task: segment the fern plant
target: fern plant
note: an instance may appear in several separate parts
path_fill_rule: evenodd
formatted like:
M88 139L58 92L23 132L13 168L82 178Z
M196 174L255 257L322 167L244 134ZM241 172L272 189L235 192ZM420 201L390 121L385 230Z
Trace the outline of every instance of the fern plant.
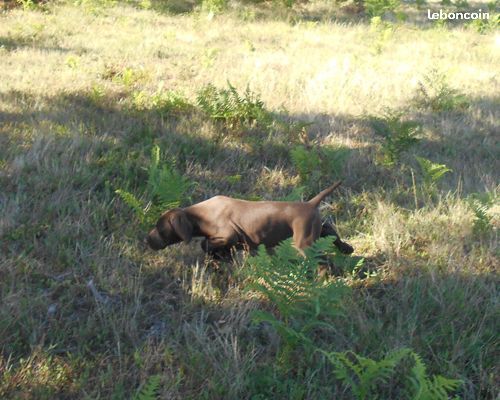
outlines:
M387 110L381 117L371 117L370 122L375 134L379 136L383 139L380 155L378 159L381 164L390 168L400 161L402 154L419 141L418 134L420 131L420 125L414 121L407 121L402 119L402 113Z
M419 83L418 90L414 98L414 102L416 106L422 109L429 109L434 112L442 112L451 111L455 109L464 109L468 107L469 103L465 95L450 86L444 73L440 72L436 69L432 69Z
M240 95L235 87L228 82L228 89L218 89L214 86L210 84L199 91L197 98L197 104L212 120L224 123L227 128L240 128L244 126L250 127L256 124L266 126L271 123L271 119L270 115L266 110L260 96L254 93L247 87L243 95Z
M248 272L250 280L248 288L258 291L270 300L278 309L280 315L286 320L293 317L310 318L316 318L327 315L337 315L338 311L335 306L347 289L344 285L336 282L322 282L315 279L318 265L323 262L326 254L337 252L332 243L335 238L327 237L318 239L305 250L305 257L300 254L292 244L292 239L285 240L274 249L274 254L268 254L264 246L260 246L256 255L248 259L249 267Z
M293 148L290 152L290 158L298 173L300 180L303 185L310 186L317 185L322 175L330 179L340 177L345 162L350 153L350 149L339 146L327 146L306 148L300 145Z
M253 323L268 322L282 338L284 344L280 350L280 359L299 347L314 349L311 333L316 328L331 329L328 319L343 313L339 303L349 290L346 285L339 281L320 281L315 278L318 266L325 255L334 251L331 237L319 239L311 246L305 250L305 257L299 254L297 249L293 247L291 239L285 241L275 248L274 254L269 255L263 246L259 247L258 254L248 259L249 267L246 271L248 280L247 288L258 292L274 304L277 309L277 315L264 311L256 311L253 315Z
M150 94L144 91L136 91L132 93L131 102L132 109L141 112L147 110L156 111L160 116L175 115L185 113L191 110L192 106L182 94L174 91L164 91L161 84L158 89L152 94Z
M394 372L396 365L409 353L409 349L403 349L388 354L386 357L379 361L374 360L360 356L352 352L334 353L323 352L334 368L334 376L348 386L356 399L362 400L375 398L374 389L379 382L386 383Z
M414 361L414 365L409 376L411 399L414 400L449 400L449 393L455 391L463 381L451 379L438 375L431 376L432 378L427 375L426 367L420 356L411 350L410 355Z
M438 183L437 182L443 178L445 174L453 171L444 164L433 163L433 162L427 159L417 156L415 157L418 162L420 166L423 178L424 184L428 189Z
M403 361L413 362L413 367L403 378L406 382L405 398L415 400L449 400L448 394L457 389L461 381L447 378L437 375L429 377L426 372L426 367L419 355L406 347L389 353L379 361L370 359L351 352L326 352L321 350L333 367L334 376L348 386L355 398L359 400L383 398L378 387L383 384L390 385Z
M145 196L151 200L146 204L135 195L122 189L117 189L115 192L134 212L139 221L143 224L151 225L165 209L178 207L186 195L192 184L188 179L184 177L169 164L160 165L160 148L154 145L151 155L151 162L148 171L148 178Z
M467 200L469 205L473 212L475 217L473 229L476 234L482 234L488 232L492 227L492 217L489 212L490 208L496 203L498 203L498 196L494 193L475 193L468 196Z
M133 400L154 400L158 399L158 393L160 386L161 377L158 375L151 375L141 389L133 396Z
M400 0L366 0L364 3L367 15L370 17L382 17L386 13L390 12L395 13L397 8L400 6Z
M311 181L315 181L319 176L319 170L320 160L319 155L315 152L307 149L303 146L296 146L290 151L290 155L292 162L296 169L298 173L300 180L303 184L307 183Z

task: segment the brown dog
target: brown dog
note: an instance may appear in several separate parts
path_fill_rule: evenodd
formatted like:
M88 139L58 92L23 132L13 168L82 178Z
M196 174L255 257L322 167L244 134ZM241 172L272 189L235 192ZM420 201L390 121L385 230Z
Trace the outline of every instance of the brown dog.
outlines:
M215 256L227 254L231 247L255 249L261 244L271 248L288 238L292 236L294 245L303 255L303 249L309 246L319 237L332 235L336 237L334 243L342 253L350 254L354 249L348 244L342 241L331 224L327 223L322 224L318 206L322 200L342 183L338 182L306 202L249 201L236 199L224 196L216 196L204 201L185 208L178 208L167 211L158 220L155 228L149 232L146 241L153 250L159 250L171 245L183 241L188 244L193 237L204 237L202 247L204 251Z

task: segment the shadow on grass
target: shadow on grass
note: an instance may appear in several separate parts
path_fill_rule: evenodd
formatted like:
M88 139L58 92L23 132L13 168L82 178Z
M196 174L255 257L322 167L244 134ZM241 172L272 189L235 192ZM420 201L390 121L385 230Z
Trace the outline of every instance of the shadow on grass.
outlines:
M4 48L8 51L15 51L21 49L28 48L32 49L33 48L43 51L65 53L71 51L69 49L55 45L51 45L48 40L43 40L35 38L4 36L0 36L0 48Z

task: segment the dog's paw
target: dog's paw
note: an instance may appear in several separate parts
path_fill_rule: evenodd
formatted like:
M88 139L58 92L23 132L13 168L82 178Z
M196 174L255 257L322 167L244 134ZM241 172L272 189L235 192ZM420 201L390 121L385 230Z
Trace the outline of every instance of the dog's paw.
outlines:
M353 253L354 252L354 248L352 246L345 242L341 242L338 246L338 247L341 252L341 253L349 255Z

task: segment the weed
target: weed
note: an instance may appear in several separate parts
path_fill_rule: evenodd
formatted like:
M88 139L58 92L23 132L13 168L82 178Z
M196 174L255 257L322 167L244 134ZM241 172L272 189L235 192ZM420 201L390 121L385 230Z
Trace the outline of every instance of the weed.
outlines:
M341 380L352 392L355 398L359 400L370 399L381 396L380 384L389 384L395 374L396 370L405 358L412 358L413 364L410 373L405 376L407 391L405 398L424 400L449 400L448 393L457 389L462 381L445 378L441 376L428 377L425 365L420 357L409 349L401 349L388 353L381 361L376 361L351 352L337 353L323 352L334 368L333 373L337 379Z
M309 150L303 146L297 146L290 151L290 155L293 163L299 175L300 179L303 184L312 181L316 181L318 177L319 173L318 168L321 161L318 154L314 151Z
M429 109L434 112L445 112L455 110L462 110L468 107L469 103L465 95L454 89L448 84L445 74L440 72L436 69L432 69L428 74L424 76L422 81L419 82L419 87L416 95L413 100L415 105L419 108L424 109Z
M318 265L326 253L334 251L331 238L324 238L316 241L313 245L306 249L304 258L293 246L291 239L285 241L276 247L273 255L269 255L263 246L259 247L258 255L248 258L249 269L246 274L249 280L247 287L256 291L263 295L277 307L279 313L278 317L271 313L259 310L253 313L253 323L267 322L277 331L284 343L278 357L284 362L298 347L314 348L311 334L316 328L329 329L328 319L343 313L339 306L341 299L348 293L348 287L341 282L321 281L314 278L317 272Z
M155 111L163 118L167 116L176 115L180 115L188 112L192 109L192 105L188 101L181 93L174 91L164 91L161 84L158 89L151 95L144 91L139 91L133 92L131 100L133 109L141 112L147 110Z
M117 73L113 78L115 82L123 85L127 89L131 88L140 82L146 80L147 76L144 70L136 69L129 67L127 67Z
M406 121L402 119L402 113L387 110L383 116L379 117L372 117L370 120L371 125L374 130L375 134L383 138L380 153L377 160L383 165L388 167L392 167L400 161L402 154L419 141L418 136L420 129L420 125L414 121Z
M370 26L373 33L373 45L375 54L380 54L389 41L393 36L395 29L393 24L389 22L383 21L380 16L373 16L370 21Z
M476 193L468 196L468 203L470 207L474 213L475 217L474 224L474 232L477 234L483 234L489 232L492 228L492 222L493 218L490 212L490 210L498 200L498 196L494 193L481 193L483 194Z
M42 1L38 0L39 1L33 0L15 0L16 2L22 6L23 10L32 10L30 11L37 10L44 10L44 5Z
M368 17L382 17L385 13L390 12L394 13L396 9L400 6L400 0L366 0L364 4Z
M156 400L158 397L158 393L160 386L161 376L157 375L151 375L141 389L139 390L133 398L133 400Z
M442 179L446 173L453 171L443 164L434 163L426 158L416 156L418 157L415 157L419 164L421 169L422 174L425 187L430 188L436 185L438 181Z
M261 246L257 255L248 259L250 270L247 274L250 281L246 288L255 290L265 296L278 309L278 316L264 311L254 311L253 316L254 323L267 323L274 328L283 341L277 357L287 365L293 352L302 349L301 364L304 368L313 360L311 356L314 352L319 352L327 357L332 367L334 376L348 387L356 399L363 400L374 398L385 392L384 386L390 390L395 390L390 383L395 382L396 369L406 357L413 359L413 364L409 372L404 372L403 377L404 382L398 390L406 392L408 398L427 400L448 398L448 393L457 389L461 381L437 376L427 377L425 365L419 356L408 348L390 352L379 362L351 352L325 352L313 338L319 329L328 330L333 328L329 319L343 314L342 301L348 292L348 288L340 281L321 281L314 278L317 267L326 253L332 253L332 238L324 238L315 242L306 252L306 257L300 256L289 240L279 245L273 255L267 254L266 250Z
M72 69L76 69L78 67L79 63L79 58L75 56L68 56L65 61L65 63L68 67Z
M243 127L251 127L257 124L259 125L268 126L270 122L270 114L266 111L263 103L259 95L254 93L247 87L243 95L239 94L235 87L228 81L228 89L218 89L214 86L210 84L201 89L198 93L197 100L198 106L214 121L223 123L227 128L239 130Z
M134 212L139 221L143 224L152 225L158 217L165 209L178 207L192 184L192 183L175 170L170 164L160 165L160 147L154 146L152 152L150 165L148 169L148 178L146 191L147 195L150 199L147 205L144 206L142 201L133 194L122 189L117 189L116 192L120 197Z
M226 10L228 6L228 0L202 0L202 9L210 13L211 15L218 14Z
M475 19L468 24L479 33L484 35L494 31L494 30L498 28L500 21L500 15L497 11L498 1L492 1L488 3L488 11L491 16L487 19Z
M350 153L349 149L339 146L308 147L300 145L294 147L290 152L291 160L299 175L302 184L310 187L317 186L321 177L326 177L330 180L340 178L341 176L344 164Z
M102 100L104 99L106 94L105 89L102 85L96 84L94 84L91 89L90 91L89 98L92 103L97 106L99 106L102 104Z

